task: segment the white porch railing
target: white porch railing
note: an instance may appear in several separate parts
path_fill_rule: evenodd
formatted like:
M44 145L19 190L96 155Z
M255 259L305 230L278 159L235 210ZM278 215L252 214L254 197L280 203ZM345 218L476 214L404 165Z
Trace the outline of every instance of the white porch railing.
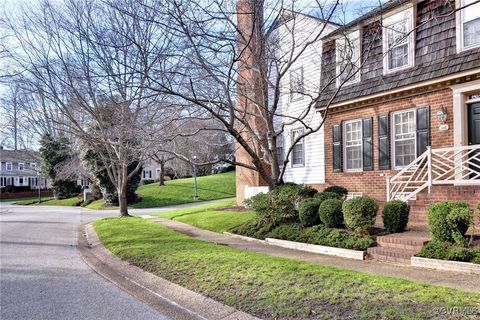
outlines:
M472 145L470 146L433 149L427 146L427 150L410 164L395 175L387 178L387 200L400 199L406 201L414 199L418 193L427 188L429 192L432 185L480 185L480 145Z

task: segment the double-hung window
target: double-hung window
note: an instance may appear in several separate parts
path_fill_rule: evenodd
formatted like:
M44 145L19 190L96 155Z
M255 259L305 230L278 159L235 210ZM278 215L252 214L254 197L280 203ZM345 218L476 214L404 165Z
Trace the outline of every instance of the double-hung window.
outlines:
M11 162L7 162L6 165L6 171L12 171L12 163Z
M24 171L25 165L24 167L24 163L18 163L18 170L20 171Z
M292 150L292 167L300 167L304 166L304 138L301 138L294 146ZM299 136L303 135L304 131L302 127L301 129L294 129L291 134L292 144L297 140Z
M336 40L336 73L337 77L336 80L337 87L354 83L360 81L360 31L358 30Z
M383 21L383 47L384 59L383 63L384 69L384 74L408 68L414 66L414 30L413 9L411 8L386 18Z
M276 139L276 143L277 161L279 165L279 166L283 166L284 158L284 154L283 135L281 134L279 134Z
M290 100L293 101L299 100L303 99L304 91L303 66L290 71Z
M456 34L457 38L457 51L459 52L463 50L474 48L480 46L480 3L472 4L478 0L457 0L457 5L464 9L462 9L457 12L457 30Z
M416 114L415 110L405 110L407 111L396 112L392 114L393 141L394 163L394 168L401 168L407 166L416 159Z
M358 171L362 171L363 167L362 126L362 120L353 120L345 123L344 128L344 164L346 172Z

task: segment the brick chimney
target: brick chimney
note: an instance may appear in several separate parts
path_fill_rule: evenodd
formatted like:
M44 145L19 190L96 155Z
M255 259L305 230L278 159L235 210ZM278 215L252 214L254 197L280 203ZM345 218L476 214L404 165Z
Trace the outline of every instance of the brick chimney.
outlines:
M263 36L262 32L263 22L263 0L238 0L236 8L237 12L237 27L238 31L237 40L237 49L239 53L242 53L238 63L237 102L237 112L243 115L244 110L258 114L258 105L265 105L267 98L265 79L261 76L262 72L264 57ZM242 205L245 198L244 194L246 186L254 187L266 185L257 171L238 166L236 167L236 197L238 205ZM265 122L263 118L250 115L248 121L251 127L257 132L265 131ZM236 154L237 161L248 164L252 164L252 159L248 153L239 145L237 145ZM261 152L258 144L252 140L248 132L244 132L243 136L257 152ZM266 162L265 167L270 167ZM259 134L263 137L266 134Z

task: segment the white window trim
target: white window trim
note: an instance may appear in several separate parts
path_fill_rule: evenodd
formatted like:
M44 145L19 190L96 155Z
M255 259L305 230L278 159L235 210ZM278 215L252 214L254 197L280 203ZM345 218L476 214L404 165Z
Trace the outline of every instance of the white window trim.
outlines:
M415 144L414 148L415 152L415 158L417 158L418 157L417 152L417 136L416 131L417 121L416 108L412 108L408 109L405 109L393 112L392 111L391 118L391 124L390 122L391 128L391 142L392 140L391 148L393 167L394 170L401 170L406 167L408 166L408 164L404 166L397 166L396 164L395 149L395 142L396 144L395 135L395 122L394 124L395 115L397 114L409 112L414 112L415 126L415 133L414 138Z
M299 66L301 67L294 68L290 70L289 75L290 102L294 102L303 100L305 96L305 92L304 73L303 66ZM301 92L293 92L292 73L299 71L300 71L300 73L302 88Z
M301 143L302 149L302 163L300 164L294 164L293 161L294 148L292 146L291 157L291 167L294 168L298 168L305 167L305 137L299 140L299 142L294 146L298 146L299 143ZM293 145L293 136L295 131L300 131L302 135L304 132L304 128L298 128L296 129L292 129L291 132L291 142Z
M363 120L361 119L355 119L347 121L346 120L343 124L342 129L343 152L343 166L344 172L351 173L359 172L363 172ZM355 122L360 122L361 124L361 139L362 143L360 144L361 148L361 165L359 169L347 169L347 156L346 147L347 149L346 140L346 125Z
M415 21L413 13L413 7L410 8L383 19L382 24L382 31L383 53L383 73L384 75L408 69L414 66L415 40L415 30L414 32L415 24L414 26ZM388 26L392 25L405 19L406 17L410 17L410 29L411 31L408 36L409 49L408 54L408 64L404 66L392 69L388 69L388 47L387 34Z
M13 171L13 163L11 162L6 162L6 168L5 166L6 171ZM8 169L8 167L10 164L10 169Z
M357 30L350 33L345 37L336 39L335 41L336 43L335 48L336 46L336 88L340 87L341 83L340 76L341 71L340 68L340 53L338 49L340 42L343 42L343 46L347 40L352 44L358 41L357 45L355 45L353 49L355 50L355 55L358 59L353 63L357 69L355 76L350 79L349 81L345 81L343 84L344 87L352 84L360 82L361 78L360 64L361 60L361 53L360 46L361 48L360 34L360 30Z
M31 163L30 164L30 168L34 170L36 170L36 164L37 163L33 162Z
M480 47L480 43L478 44L467 47L464 47L463 40L463 25L462 12L464 12L464 10L469 10L470 8L468 7L466 8L461 10L457 10L455 14L456 14L455 21L456 19L456 52L458 53ZM455 3L455 8L461 8L463 5L463 0L456 0Z
M24 171L25 169L25 163L21 162L19 162L18 165L18 170L20 171ZM22 169L20 169L20 165L22 165Z

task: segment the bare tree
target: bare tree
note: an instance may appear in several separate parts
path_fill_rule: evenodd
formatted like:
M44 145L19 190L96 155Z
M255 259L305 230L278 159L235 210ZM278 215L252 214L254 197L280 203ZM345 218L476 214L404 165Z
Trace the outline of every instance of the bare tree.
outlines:
M170 62L161 72L162 76L151 81L151 88L162 94L168 94L196 107L223 125L221 130L232 136L238 148L246 155L234 162L237 166L258 172L262 180L272 189L282 182L285 169L295 145L305 137L321 129L323 120L314 108L327 86L320 85L319 78L300 85L291 85L292 71L298 62L306 53L321 65L321 38L338 26L331 22L339 2L317 7L318 19L297 13L299 6L296 1L266 3L262 0L242 0L237 3L212 0L199 2L187 1L164 1L165 7L156 17L155 22L172 34ZM279 155L278 143L291 127L299 127L303 129ZM291 112L288 106L292 96L300 96L305 101L300 112ZM141 19L134 11L129 14Z
M154 12L137 7L135 1L125 1L115 7L105 1L87 0L70 0L58 1L44 0L35 7L24 8L21 17L11 17L4 25L14 36L13 41L19 44L17 50L9 52L10 62L22 70L22 81L37 89L52 108L60 113L58 120L69 133L95 150L105 165L108 175L118 192L121 216L128 216L126 193L128 180L137 173L146 154L153 134L152 130L157 128L164 117L160 95L152 95L147 88L148 82L156 77L151 74L153 65L161 62L159 49L164 36L154 24L149 22L154 16ZM122 14L122 10L135 10L146 19L141 20ZM138 160L136 169L128 173L127 166Z

